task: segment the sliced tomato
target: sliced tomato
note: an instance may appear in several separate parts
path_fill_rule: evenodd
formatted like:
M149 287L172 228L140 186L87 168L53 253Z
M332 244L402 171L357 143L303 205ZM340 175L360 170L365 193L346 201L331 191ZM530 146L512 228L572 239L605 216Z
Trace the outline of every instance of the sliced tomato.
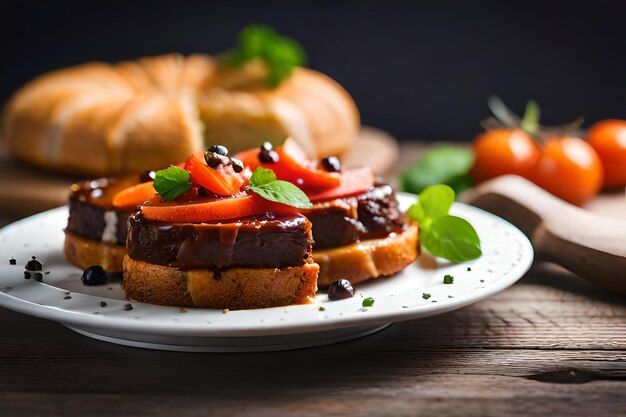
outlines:
M215 168L208 167L204 161L193 154L188 157L184 169L189 172L191 182L213 192L218 195L223 196L229 196L238 193L242 188L246 186L249 180L250 175L250 170L245 170L240 173L236 173L231 166L219 165Z
M148 181L150 182L141 183L127 188L117 193L113 198L112 203L115 207L126 208L139 206L152 198L157 193L153 186L153 181Z
M317 162L308 159L304 152L292 138L287 138L283 144L275 149L279 157L278 163L261 163L258 157L261 149L253 149L239 153L235 156L253 171L260 166L273 170L278 179L290 182L301 188L308 189L312 189L325 190L338 187L341 181L339 173L329 172L317 168Z
M140 209L145 219L152 221L171 222L209 222L236 219L268 213L278 216L291 215L298 213L297 208L267 200L254 193L240 193L236 195L218 199L198 199L187 203L169 202L161 202L160 197L156 197Z
M346 170L341 174L341 182L340 186L327 190L314 192L307 192L309 199L313 202L352 196L365 192L374 185L375 176L372 170L368 167L363 167Z

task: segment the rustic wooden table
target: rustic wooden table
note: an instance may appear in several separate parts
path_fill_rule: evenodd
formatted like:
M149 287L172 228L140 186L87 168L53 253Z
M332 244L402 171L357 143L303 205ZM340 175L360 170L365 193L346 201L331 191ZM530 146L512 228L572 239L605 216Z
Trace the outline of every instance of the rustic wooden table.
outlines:
M517 284L494 297L461 310L427 319L398 323L372 336L329 346L285 352L245 354L199 354L150 351L99 342L77 334L58 324L0 309L0 416L61 415L142 415L159 416L182 415L304 416L321 415L383 415L504 416L509 415L626 416L626 299L601 290L552 265L536 265Z

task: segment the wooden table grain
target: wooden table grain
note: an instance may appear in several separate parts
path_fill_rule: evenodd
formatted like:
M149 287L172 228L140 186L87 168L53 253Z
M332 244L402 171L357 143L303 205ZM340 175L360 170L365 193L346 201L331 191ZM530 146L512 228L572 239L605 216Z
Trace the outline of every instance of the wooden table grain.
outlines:
M554 265L537 264L514 286L491 298L457 311L425 319L398 323L372 336L322 347L274 353L214 354L162 352L125 347L92 340L66 329L62 325L0 309L0 416L54 416L92 415L107 416L301 416L352 415L523 416L626 416L626 299L594 287Z

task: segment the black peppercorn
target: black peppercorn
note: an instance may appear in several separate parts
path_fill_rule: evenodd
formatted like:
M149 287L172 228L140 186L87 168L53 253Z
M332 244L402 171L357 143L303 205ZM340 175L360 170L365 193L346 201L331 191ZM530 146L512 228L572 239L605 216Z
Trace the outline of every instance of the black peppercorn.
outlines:
M83 275L82 273L81 279L84 285L92 286L97 285L101 285L107 283L108 279L106 272L100 265L94 265L96 266L91 266L84 270Z
M227 156L228 154L228 150L225 146L219 145L212 145L206 150L209 152L217 153L219 155L223 156Z
M221 164L227 166L230 162L229 157L221 155L215 152L207 151L204 156L205 156L205 160L208 166L212 168L216 168L217 166Z
M349 298L354 296L354 290L350 282L345 279L341 279L330 284L328 291L328 296L330 300L337 300Z
M33 271L42 271L42 266L41 262L37 261L35 257L33 255L32 260L31 260L26 264L25 269L32 272Z
M258 156L260 163L277 163L279 160L279 156L273 149L273 145L268 141L266 141L262 144L260 152Z
M236 173L239 173L243 171L244 169L244 167L243 162L238 159L233 157L234 158L230 158L233 169Z
M331 156L329 157L323 158L320 162L321 165L324 170L328 172L341 172L341 164L338 158L334 157L335 156Z

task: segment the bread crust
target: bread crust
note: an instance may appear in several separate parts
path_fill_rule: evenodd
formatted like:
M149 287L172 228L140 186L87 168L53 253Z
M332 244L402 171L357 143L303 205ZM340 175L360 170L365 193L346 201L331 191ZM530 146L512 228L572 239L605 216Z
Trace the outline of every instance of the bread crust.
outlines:
M65 231L64 252L66 259L79 268L84 269L94 265L100 265L108 272L121 272L123 268L123 259L126 254L126 246L111 243L107 243L81 237L73 233Z
M44 74L27 84L10 99L4 111L1 135L12 152L21 159L46 170L98 176L134 173L178 163L190 153L201 149L206 141L224 144L235 151L256 147L264 140L280 141L292 135L311 157L323 157L344 152L356 137L359 126L359 114L354 102L344 89L325 75L309 69L298 68L290 78L273 90L260 83L250 88L217 75L220 71L213 57L198 54L187 57L171 54L112 64L90 63ZM246 79L249 75L244 71L235 71L232 75ZM260 75L253 71L254 80Z
M416 224L411 224L402 233L393 233L384 238L367 240L340 247L313 251L313 260L321 266L318 278L318 286L325 287L338 279L347 279L354 285L369 279L388 276L397 273L416 260L419 254L418 228Z
M242 309L265 308L296 304L305 304L313 302L317 288L316 281L319 268L316 263L307 263L299 267L277 268L227 268L217 273L211 270L201 269L186 271L136 260L126 256L123 263L124 269L124 277L121 285L128 300L170 306L227 309Z

